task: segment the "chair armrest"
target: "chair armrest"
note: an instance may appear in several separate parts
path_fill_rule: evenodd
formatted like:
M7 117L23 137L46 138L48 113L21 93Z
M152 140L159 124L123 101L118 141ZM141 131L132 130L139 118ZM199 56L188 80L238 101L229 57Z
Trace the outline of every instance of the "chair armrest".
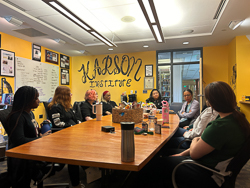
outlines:
M225 177L225 176L229 176L233 173L231 171L223 172L217 171L208 167L205 166L199 163L198 162L191 159L188 159L184 160L175 167L172 173L172 181L174 188L178 188L175 180L175 174L178 167L184 164L193 164L201 167L214 173Z
M180 149L181 145L185 142L192 142L192 139L187 138L185 139L179 143L178 147L176 148L179 149Z

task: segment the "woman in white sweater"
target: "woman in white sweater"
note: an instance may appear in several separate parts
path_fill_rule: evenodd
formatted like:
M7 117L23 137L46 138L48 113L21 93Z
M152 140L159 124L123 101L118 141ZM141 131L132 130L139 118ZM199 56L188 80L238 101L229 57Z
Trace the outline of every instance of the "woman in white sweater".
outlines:
M177 148L181 142L187 138L189 139L193 139L195 137L201 136L208 123L214 120L215 120L218 115L218 112L217 112L210 107L207 107L197 118L194 123L193 122L193 128L189 128L192 127L192 126L187 126L183 128L181 128L179 127L175 134L173 136L165 146L165 147L170 148ZM191 142L184 142L181 146L182 149L186 149L190 147Z

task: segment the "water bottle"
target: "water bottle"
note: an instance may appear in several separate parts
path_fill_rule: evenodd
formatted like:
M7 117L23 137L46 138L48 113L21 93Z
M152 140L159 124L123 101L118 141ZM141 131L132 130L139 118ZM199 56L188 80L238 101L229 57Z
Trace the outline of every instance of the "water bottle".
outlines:
M150 115L148 118L149 121L148 126L148 132L154 132L155 128L155 116Z
M120 122L121 126L121 160L124 162L133 162L135 157L135 153L134 138L134 127L135 123L133 122Z
M51 130L51 123L49 121L45 120L42 122L41 131L42 135L43 134L48 131Z
M169 123L169 105L167 101L162 101L162 113L163 125L165 123Z

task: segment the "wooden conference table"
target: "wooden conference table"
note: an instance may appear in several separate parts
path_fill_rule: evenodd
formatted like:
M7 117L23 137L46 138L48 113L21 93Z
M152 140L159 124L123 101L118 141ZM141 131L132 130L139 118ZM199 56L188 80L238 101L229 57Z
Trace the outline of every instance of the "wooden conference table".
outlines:
M146 135L135 135L135 158L134 162L126 163L121 161L121 132L120 123L112 123L112 115L104 116L102 117L102 121L98 121L95 119L64 129L47 136L22 145L6 151L6 155L10 157L44 161L86 166L98 167L102 168L122 170L133 171L138 171L143 168L172 136L178 127L179 117L174 114L170 114L170 122L169 124L170 128L162 128L162 134ZM115 133L107 133L101 131L101 127L106 125L115 126ZM157 114L158 118L161 118L161 114ZM141 127L141 124L136 124L135 126Z

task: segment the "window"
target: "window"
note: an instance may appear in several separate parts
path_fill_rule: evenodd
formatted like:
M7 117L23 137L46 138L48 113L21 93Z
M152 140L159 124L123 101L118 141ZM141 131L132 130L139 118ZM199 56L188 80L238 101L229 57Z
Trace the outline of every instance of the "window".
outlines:
M177 50L168 51L164 52L157 52L157 86L163 98L165 98L169 103L174 102L184 102L183 91L186 89L191 89L193 92L193 97L199 100L198 96L199 90L199 63L202 56L202 50L200 47L199 49Z

